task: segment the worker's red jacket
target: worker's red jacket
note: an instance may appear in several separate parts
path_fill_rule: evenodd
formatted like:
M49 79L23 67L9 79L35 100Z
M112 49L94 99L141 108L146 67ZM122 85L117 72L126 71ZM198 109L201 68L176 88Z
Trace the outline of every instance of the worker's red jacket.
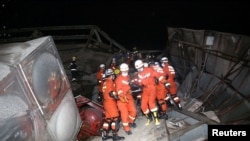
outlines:
M103 80L104 69L99 69L97 73L96 72L96 77L99 85L98 86L99 93L100 92L102 92Z
M175 95L177 92L177 86L175 82L175 72L174 68L170 65L171 64L165 63L165 67L164 65L163 70L165 74L166 77L167 75L167 80L170 84L170 87L169 92L173 95Z
M131 93L131 89L129 83L129 76L124 76L120 74L120 76L119 74L115 81L116 87L116 91L120 100L122 101L125 100L125 102L128 97L128 99L132 99L133 98Z
M116 90L115 89L115 85L111 77L108 77L104 82L102 90L103 92L103 97L104 99L103 104L105 112L105 117L107 118L111 118L118 117L119 115L119 113L116 100L112 97L110 96L110 92L114 92L114 94Z
M153 68L149 67L145 67L143 71L142 72L138 72L138 76L139 80L138 79L139 84L146 87L150 85L156 85L156 80L155 80L156 78L159 82L164 83L166 82L164 74L160 75L162 74L156 72Z

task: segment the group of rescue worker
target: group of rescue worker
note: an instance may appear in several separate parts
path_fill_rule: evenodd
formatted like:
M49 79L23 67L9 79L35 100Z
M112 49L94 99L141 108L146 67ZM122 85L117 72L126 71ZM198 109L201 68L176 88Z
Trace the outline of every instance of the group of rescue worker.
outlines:
M147 119L146 126L147 126L154 120L156 125L160 125L159 119L168 119L167 113L168 107L168 102L176 104L181 110L180 100L177 94L177 88L175 80L175 70L170 64L167 57L162 57L159 61L147 62L146 59L139 58L133 62L134 67L136 71L131 73L131 67L127 62L123 62L117 65L115 59L113 59L111 64L108 68L104 64L100 64L99 70L96 74L98 82L99 97L99 101L103 104L105 113L105 119L103 123L102 132L102 140L112 139L115 140L123 140L126 138L122 136L118 136L118 133L120 122L122 123L123 129L127 135L132 135L131 128L136 128L136 124L135 122L137 115L136 103L135 102L138 98L140 101L140 107L141 111ZM138 87L139 92L134 93L134 86ZM112 131L112 135L110 137L109 132Z

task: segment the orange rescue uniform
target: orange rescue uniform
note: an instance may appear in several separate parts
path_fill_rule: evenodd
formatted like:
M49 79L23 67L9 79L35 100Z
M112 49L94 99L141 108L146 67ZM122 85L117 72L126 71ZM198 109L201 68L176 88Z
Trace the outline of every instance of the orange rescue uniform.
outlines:
M115 85L112 79L112 77L111 79L110 77L105 80L107 81L104 81L103 87L102 91L103 89L103 97L104 99L103 104L105 112L105 118L109 118L118 117L119 115L119 111L117 106L117 102L114 98L110 96L110 92L115 92Z
M171 64L165 63L165 67L164 65L163 70L165 74L166 77L167 75L167 80L170 84L170 88L168 92L173 96L176 96L177 92L177 86L175 82L175 72L174 68L170 65Z
M158 76L156 72L150 67L144 67L143 70L144 71L138 72L139 84L142 85L143 89L142 87L141 102L141 109L144 114L148 114L151 112L156 112L158 109L156 105L156 87L155 78L159 77Z
M99 93L102 93L103 81L103 79L104 69L99 69L97 73L96 72L96 76L99 86L98 84L98 89Z
M157 100L160 106L162 114L165 113L166 113L167 109L168 108L166 103L164 99L166 98L167 94L167 90L165 86L165 84L167 81L164 73L163 68L159 67L156 67L155 70L158 76L159 80L158 84L156 86L157 95L156 93Z
M109 125L111 122L111 128L115 133L115 131L117 127L116 122L118 121L119 115L119 111L118 109L116 100L112 97L110 96L110 92L115 92L115 85L111 77L109 77L104 81L102 90L103 92L103 99L104 99L103 103L105 114L105 120L106 120L103 125L103 128L107 130L109 129Z
M125 132L131 131L130 130L130 128L129 123L133 124L137 115L137 113L135 103L132 95L130 86L129 85L129 76L124 76L121 74L116 78L115 83L116 87L116 91L118 95L119 99L117 102L118 106L118 108L120 111L123 128Z

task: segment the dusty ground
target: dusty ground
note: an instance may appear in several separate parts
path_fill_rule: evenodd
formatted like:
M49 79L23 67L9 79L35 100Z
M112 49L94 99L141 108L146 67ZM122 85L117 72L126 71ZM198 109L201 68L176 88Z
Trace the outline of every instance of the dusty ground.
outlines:
M166 125L164 122L166 120L161 120L161 124L158 126L157 127L154 123L154 121L149 124L151 125L145 126L146 120L145 116L139 115L136 120L137 127L136 128L132 128L132 135L127 135L122 128L119 131L119 135L125 137L125 141L165 141L167 140ZM97 136L96 137L92 137L88 139L85 140L87 141L100 141L102 140L101 137ZM112 139L109 140L112 141Z

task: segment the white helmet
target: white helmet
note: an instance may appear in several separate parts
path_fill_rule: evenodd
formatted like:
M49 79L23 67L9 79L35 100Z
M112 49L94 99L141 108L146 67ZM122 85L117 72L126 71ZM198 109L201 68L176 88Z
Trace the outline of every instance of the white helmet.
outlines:
M114 71L113 70L109 68L109 69L106 70L105 73L106 76L109 76L114 74Z
M100 64L100 68L105 68L105 64Z
M144 65L142 60L136 60L135 63L135 68L138 69L142 68L143 66Z
M110 76L111 76L112 80L116 79L115 78L114 72L113 69L109 69L111 68L107 69L103 75L102 79L103 77L103 81L104 80Z
M160 65L160 63L156 61L155 63L154 61L154 66L159 67Z
M130 70L129 69L128 64L124 63L123 62L120 66L120 71L122 72Z
M162 63L168 62L168 58L166 57L162 57L161 60Z
M143 65L144 67L148 67L150 65L146 62L144 62Z

